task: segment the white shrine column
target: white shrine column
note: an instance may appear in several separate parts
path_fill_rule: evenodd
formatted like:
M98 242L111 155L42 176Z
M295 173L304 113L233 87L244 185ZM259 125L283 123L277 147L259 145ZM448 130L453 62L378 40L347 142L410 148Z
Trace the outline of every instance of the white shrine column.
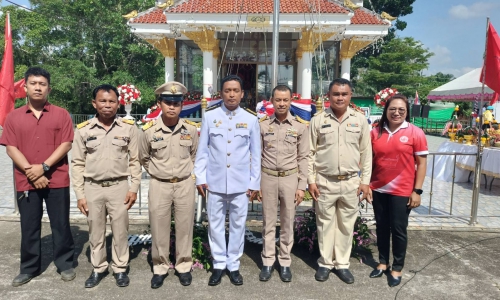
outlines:
M171 81L175 81L175 71L174 67L175 65L174 61L176 54L175 39L161 38L163 39L146 39L146 41L154 47L161 52L164 57L165 61L165 82Z
M203 51L203 97L207 99L212 97L210 91L213 85L213 52L211 51Z
M217 57L212 57L212 62L213 80L213 91L214 93L218 91L219 90L218 83L218 62ZM213 56L215 56L217 54L214 52Z
M296 72L297 76L297 86L294 87L297 93L301 94L302 96L302 74L303 64L303 60L302 56L300 57L297 56L297 68Z
M351 58L344 58L342 59L341 60L341 77L345 79L350 80L351 66Z
M340 55L341 67L341 77L346 79L351 80L351 61L353 57L367 46L373 42L369 40L362 40L355 37L351 37L350 39L346 39L341 41Z
M311 99L312 74L312 61L313 53L307 51L302 53L302 68L300 71L302 75L301 78L301 95L302 99Z

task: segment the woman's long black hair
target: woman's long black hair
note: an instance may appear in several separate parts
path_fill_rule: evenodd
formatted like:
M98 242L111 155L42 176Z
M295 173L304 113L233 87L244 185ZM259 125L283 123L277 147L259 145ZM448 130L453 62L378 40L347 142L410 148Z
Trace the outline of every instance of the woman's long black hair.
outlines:
M387 111L390 104L393 100L398 99L402 100L405 102L406 106L406 113L405 120L410 123L410 108L408 100L404 95L400 94L396 94L388 98L384 107L383 113L379 123L378 124L378 138L380 138L382 134L383 128L388 124Z

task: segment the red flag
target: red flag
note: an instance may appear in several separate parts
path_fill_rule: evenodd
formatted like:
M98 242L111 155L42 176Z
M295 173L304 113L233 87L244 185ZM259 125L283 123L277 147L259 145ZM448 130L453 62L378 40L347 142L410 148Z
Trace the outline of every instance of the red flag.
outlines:
M0 125L4 127L5 120L8 113L14 109L14 104L15 100L14 95L14 63L12 43L12 39L10 23L10 17L8 13L6 17L5 36L5 44L4 55L1 68L0 75Z
M484 75L484 81L487 86L496 92L500 94L500 38L498 34L491 23L489 25L487 37L487 46L485 58L483 67L483 71L481 75L480 81L483 82L483 73ZM486 69L484 73L484 68Z
M414 103L415 105L419 105L419 100L418 91L416 91L416 93Z
M25 84L25 80L24 78L14 83L14 98L16 99L28 97L24 88Z
M498 93L496 92L493 97L491 101L490 100L490 105L492 105L496 103L499 99L500 97L500 93Z

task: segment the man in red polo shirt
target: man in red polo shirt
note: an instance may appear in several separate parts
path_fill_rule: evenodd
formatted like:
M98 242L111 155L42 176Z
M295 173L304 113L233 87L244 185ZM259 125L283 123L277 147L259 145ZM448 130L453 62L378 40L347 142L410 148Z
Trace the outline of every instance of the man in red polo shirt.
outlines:
M73 126L69 113L65 110L49 103L48 98L50 90L50 74L43 69L36 67L28 69L25 75L25 88L28 99L28 104L13 111L7 116L0 144L6 146L7 153L15 165L15 179L17 194L17 200L21 218L21 255L20 274L13 280L12 285L16 287L25 284L41 272L41 221L43 213L43 199L45 202L52 232L54 263L60 272L62 280L67 281L73 280L76 275L73 267L74 253L74 243L70 229L69 218L70 193L69 188L69 170L67 154L71 147L73 139Z

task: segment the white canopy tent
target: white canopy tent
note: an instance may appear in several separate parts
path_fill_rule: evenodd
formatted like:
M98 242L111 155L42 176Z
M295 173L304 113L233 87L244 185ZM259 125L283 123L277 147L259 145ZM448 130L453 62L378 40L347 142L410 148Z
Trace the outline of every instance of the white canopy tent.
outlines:
M482 89L482 83L479 81L482 68L478 68L459 77L454 80L439 87L433 90L428 94L427 99L432 100L455 101L473 101L480 100ZM484 101L489 102L494 96L495 92L485 85L484 96Z

